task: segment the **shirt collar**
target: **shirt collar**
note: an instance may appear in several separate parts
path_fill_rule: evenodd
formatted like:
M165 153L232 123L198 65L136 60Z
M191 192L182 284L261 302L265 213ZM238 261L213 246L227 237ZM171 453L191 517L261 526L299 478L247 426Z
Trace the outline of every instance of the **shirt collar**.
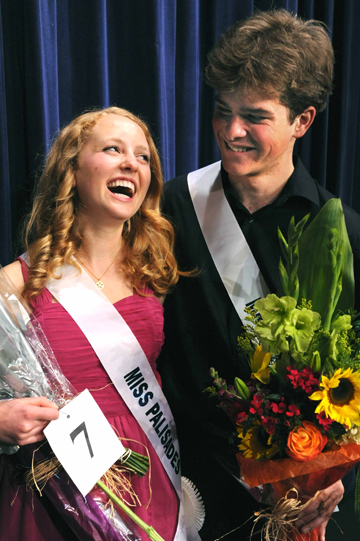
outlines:
M318 207L320 206L319 196L316 184L314 180L307 171L300 158L294 155L294 170L288 181L279 195L276 199L270 206L276 207L277 206L282 205L291 197L301 197L307 199ZM242 206L238 199L236 192L230 182L227 172L226 172L222 166L222 178L224 190L226 196L233 196L237 199L238 204Z

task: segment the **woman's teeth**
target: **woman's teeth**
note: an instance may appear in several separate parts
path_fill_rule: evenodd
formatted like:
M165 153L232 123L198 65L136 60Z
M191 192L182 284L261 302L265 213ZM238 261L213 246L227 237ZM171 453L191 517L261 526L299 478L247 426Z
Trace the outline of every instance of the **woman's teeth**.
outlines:
M113 193L115 193L123 195L130 198L134 195L135 191L135 185L131 181L123 180L117 180L110 182L107 187Z

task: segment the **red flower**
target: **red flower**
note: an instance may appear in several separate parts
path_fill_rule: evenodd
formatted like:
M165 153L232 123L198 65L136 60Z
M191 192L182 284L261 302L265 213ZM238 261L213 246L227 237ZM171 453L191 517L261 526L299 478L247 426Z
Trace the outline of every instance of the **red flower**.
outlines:
M278 403L274 402L272 402L271 404L270 402L269 409L271 409L274 413L278 413L280 414L285 412L286 410L286 404L283 402Z
M243 411L239 413L238 412L237 419L237 423L241 423L246 420L248 416L247 412Z
M263 401L262 397L258 394L255 394L251 402L251 407L249 408L249 412L253 414L263 415L263 409L262 406L261 408Z
M312 393L319 389L319 380L315 377L313 372L310 367L307 366L300 372L294 368L290 367L286 367L289 373L285 378L290 381L294 389L300 388L304 390L308 395Z
M296 405L291 405L288 408L288 412L287 410L286 414L288 417L296 416L300 415L300 411Z
M316 415L318 422L323 428L326 431L328 431L334 421L331 419L326 417L325 413L326 412L322 411L320 413Z
M290 367L286 367L289 373L286 377L292 384L295 389L299 386L300 375L298 371L298 370L295 369Z
M270 434L274 434L275 430L275 426L277 423L278 422L276 418L270 417L261 416L261 423L264 429Z

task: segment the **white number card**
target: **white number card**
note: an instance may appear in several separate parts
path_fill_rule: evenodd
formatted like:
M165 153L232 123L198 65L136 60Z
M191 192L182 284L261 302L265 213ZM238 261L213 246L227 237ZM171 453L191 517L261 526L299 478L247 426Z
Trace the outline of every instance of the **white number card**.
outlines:
M92 488L107 470L124 454L125 450L112 428L89 391L87 389L62 408L58 419L49 423L45 429L44 433L54 453L72 480L84 497L89 493Z

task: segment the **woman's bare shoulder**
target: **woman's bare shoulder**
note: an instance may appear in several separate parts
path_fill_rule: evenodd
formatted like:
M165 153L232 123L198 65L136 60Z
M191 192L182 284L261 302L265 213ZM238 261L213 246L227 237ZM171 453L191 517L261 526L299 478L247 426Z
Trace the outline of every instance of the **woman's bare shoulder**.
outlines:
M12 282L17 289L18 289L21 293L23 289L25 284L23 275L20 261L16 261L4 267L3 268L7 276Z

